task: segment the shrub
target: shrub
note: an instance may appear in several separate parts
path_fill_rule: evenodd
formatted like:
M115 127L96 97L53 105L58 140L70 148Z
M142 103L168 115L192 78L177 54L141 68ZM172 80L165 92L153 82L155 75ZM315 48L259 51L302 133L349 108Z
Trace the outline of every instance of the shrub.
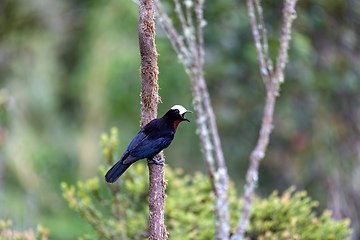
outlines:
M98 235L103 239L116 239L120 238L137 239L146 239L148 231L148 172L143 162L132 166L115 184L106 184L103 178L96 177L85 182L78 182L75 187L62 182L63 196L68 202L71 208L79 212L84 219L94 228L95 233L85 235L80 239L98 239ZM319 204L306 195L305 191L295 192L295 188L291 187L280 196L276 191L267 198L263 199L256 197L252 209L250 223L246 233L247 239L304 239L308 240L315 239L346 239L350 233L349 226L349 220L336 221L332 219L330 211L325 211L321 216L317 217L314 210ZM209 180L204 174L198 172L192 176L183 174L182 170L173 170L166 166L166 177L168 181L165 214L165 219L170 239L213 239L215 230L214 215L214 198ZM113 128L110 136L102 134L101 146L108 165L112 165L115 161L117 138L117 130ZM234 230L241 208L241 201L237 198L234 186L230 183L229 196L231 215L231 225ZM106 168L100 167L101 176L105 176Z
M0 239L9 240L48 240L49 230L39 225L36 231L34 231L31 229L27 231L23 232L21 232L11 229L12 227L12 221L10 220L5 221L5 220L0 219Z

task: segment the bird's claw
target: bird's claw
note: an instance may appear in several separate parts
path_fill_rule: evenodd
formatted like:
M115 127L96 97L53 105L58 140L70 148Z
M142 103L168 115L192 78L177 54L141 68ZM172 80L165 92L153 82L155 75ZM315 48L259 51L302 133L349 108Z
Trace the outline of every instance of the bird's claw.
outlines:
M148 161L148 164L165 165L164 162L165 162L164 159L156 160L157 159L152 159Z

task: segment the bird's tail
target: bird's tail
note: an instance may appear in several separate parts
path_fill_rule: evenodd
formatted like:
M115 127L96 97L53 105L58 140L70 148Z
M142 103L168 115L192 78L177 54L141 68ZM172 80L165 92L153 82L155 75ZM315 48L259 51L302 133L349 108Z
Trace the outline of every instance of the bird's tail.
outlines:
M117 182L115 181L129 168L131 164L123 164L119 161L106 173L105 178L106 182L111 183Z

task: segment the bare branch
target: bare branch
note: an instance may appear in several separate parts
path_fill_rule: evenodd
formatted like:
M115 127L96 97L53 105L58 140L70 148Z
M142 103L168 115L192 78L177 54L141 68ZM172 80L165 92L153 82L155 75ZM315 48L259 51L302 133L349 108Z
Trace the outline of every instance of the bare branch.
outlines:
M297 0L286 0L285 5L283 11L283 16L282 33L280 43L280 47L276 63L276 66L274 80L278 82L278 84L283 83L284 79L283 75L285 66L287 62L289 43L289 42L291 38L291 29L292 23L296 16L295 7Z
M184 34L184 36L189 46L191 45L189 37L190 33L189 31L192 31L189 28L189 27L186 22L185 16L180 3L179 0L174 0L175 6L175 10L179 18L182 28L182 30Z
M266 149L269 141L269 137L272 130L272 126L273 114L276 98L276 92L272 91L267 92L265 107L264 108L264 114L263 118L259 137L255 148L252 152L250 156L250 165L247 172L246 179L243 208L241 215L238 222L235 234L230 238L233 240L244 239L245 231L249 221L253 197L258 180L258 170L260 163L260 161L264 158Z
M194 3L193 0L184 0L184 4L186 11L186 13L187 25L193 29L194 29L192 15L192 7L194 7ZM194 39L195 36L193 34L192 38ZM191 36L190 34L189 36Z
M267 69L270 75L270 78L273 74L273 65L271 59L269 58L268 47L267 31L265 25L262 12L263 12L260 2L260 0L255 0L255 3L257 11L259 20L259 29L260 27L262 41L263 51L265 59L265 64L266 62Z
M269 75L268 68L264 60L263 52L266 47L267 41L260 43L259 33L257 27L253 5L253 0L247 0L248 7L254 40L258 56L262 76L267 88L266 93L267 91L263 115L262 123L258 140L256 146L250 156L250 165L247 172L243 207L241 215L238 222L236 232L231 238L231 240L244 239L245 231L249 221L253 197L258 180L258 169L261 161L264 157L268 144L270 135L272 131L273 114L276 100L281 83L283 80L283 74L287 59L287 54L291 32L291 28L294 17L295 7L297 0L285 0L282 31L280 46L276 66L275 75ZM258 13L261 25L263 25L263 20L261 7L259 0L255 0L257 5ZM266 33L263 26L262 26L263 42L266 35Z
M203 29L204 25L203 8L204 0L198 0L198 1L195 7L196 14L197 32L197 44L198 60L198 64L200 69L204 68L203 67L204 59L204 44Z
M264 46L261 44L259 31L258 30L258 25L254 9L253 0L247 0L247 4L248 8L250 21L254 40L257 54L260 66L260 70L262 78L264 83L267 88L270 86L270 76L268 71L268 67L266 63L263 51ZM262 11L258 12L258 14L261 15L260 19L263 19L262 15Z
M212 108L209 94L204 77L202 72L204 59L204 50L203 27L204 26L203 9L204 0L197 0L195 6L197 33L197 56L196 60L197 72L197 81L200 86L202 98L207 117L215 153L218 166L217 177L213 186L216 198L215 200L216 228L216 234L215 239L228 239L230 230L229 221L228 185L228 174L224 158L219 135L217 129L215 118L215 115ZM210 180L215 172L215 167L210 165L209 172Z
M181 59L185 59L190 62L191 57L190 53L183 40L171 22L167 14L165 13L159 0L156 0L155 2L160 25L162 26L170 41L171 42L174 49L178 55L178 56L182 56Z
M187 23L188 27L184 33L185 38L186 38L189 45L190 52L192 53L193 60L191 64L195 70L195 72L199 69L199 68L200 67L195 65L198 64L198 52L195 31L195 29L192 17L192 7L194 7L194 4L192 0L186 0L184 1Z
M187 50L191 56L184 58L179 54L179 48L185 46L184 41L178 37L180 36L170 21L166 21L167 17L166 13L159 8L158 12L161 18L161 22L165 31L169 37L176 52L186 72L191 80L191 87L193 95L193 104L198 117L197 120L197 128L206 162L209 176L216 198L216 204L215 208L216 218L216 239L228 239L230 230L229 223L228 184L228 175L215 120L215 115L212 108L210 98L203 73L204 55L204 49L203 28L205 24L203 17L203 8L204 0L184 0L185 13L185 17L180 4L178 0L174 0L175 4L175 9L178 15L182 28L184 37L188 45ZM193 13L195 9L196 21L194 24ZM218 169L216 169L215 162L215 158L217 163ZM156 6L160 5L159 1ZM179 47L180 43L183 46ZM214 159L214 152L216 156Z

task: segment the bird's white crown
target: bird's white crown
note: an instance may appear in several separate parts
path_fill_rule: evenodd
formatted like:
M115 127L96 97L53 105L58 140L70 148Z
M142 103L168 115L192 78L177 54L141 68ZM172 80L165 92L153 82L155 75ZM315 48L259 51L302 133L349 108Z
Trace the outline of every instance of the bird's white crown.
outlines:
M178 109L180 114L182 115L183 114L188 111L187 110L187 108L186 110L183 106L179 105L174 105L171 109L173 110Z

